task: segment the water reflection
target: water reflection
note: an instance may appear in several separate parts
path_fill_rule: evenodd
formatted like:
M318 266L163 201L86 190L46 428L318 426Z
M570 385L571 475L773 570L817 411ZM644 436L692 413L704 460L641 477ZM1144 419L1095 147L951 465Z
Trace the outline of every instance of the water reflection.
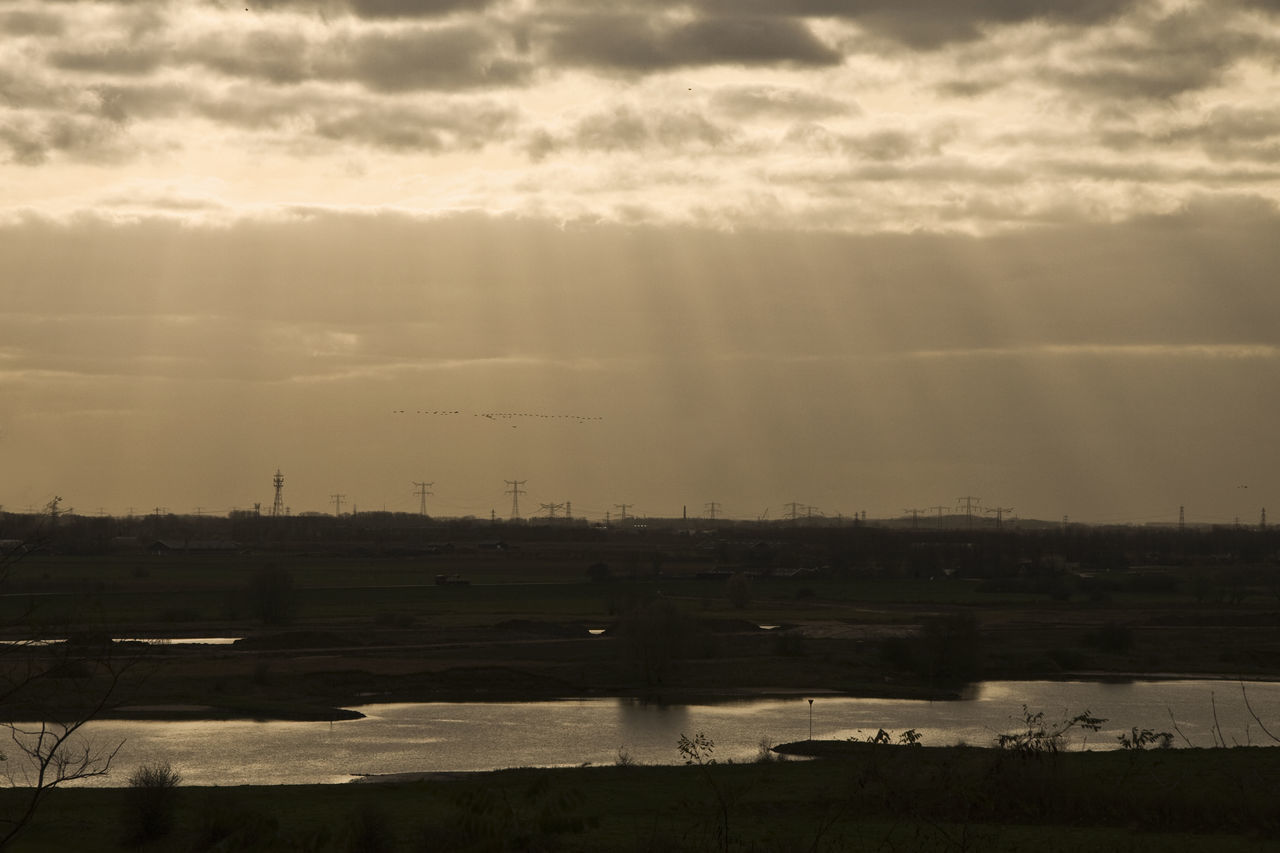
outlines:
M774 744L808 738L810 708L804 697L705 705L662 705L615 699L589 699L554 702L384 704L359 707L366 719L334 723L225 721L221 722L97 721L85 729L94 742L124 742L111 776L92 784L121 785L135 766L150 761L169 761L190 785L298 784L348 781L356 775L481 770L518 766L563 766L614 763L620 746L638 763L679 763L675 744L681 734L704 733L715 741L717 760L752 760L764 739ZM1023 706L1061 720L1086 710L1108 720L1102 731L1074 738L1070 748L1114 749L1131 727L1179 731L1175 746L1272 745L1245 705L1245 695L1273 731L1280 731L1280 683L1211 681L1120 683L1066 682L989 682L976 686L971 698L950 702L816 697L812 708L815 739L867 739L883 727L896 739L907 728L919 731L925 745L991 745L998 733L1016 730L1022 722Z

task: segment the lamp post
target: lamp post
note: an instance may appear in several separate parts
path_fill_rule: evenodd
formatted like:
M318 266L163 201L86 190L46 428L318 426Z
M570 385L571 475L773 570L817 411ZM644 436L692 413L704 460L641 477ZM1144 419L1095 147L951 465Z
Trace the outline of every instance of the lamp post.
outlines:
M809 709L809 740L812 741L813 729L813 705L814 701L813 697L808 699Z

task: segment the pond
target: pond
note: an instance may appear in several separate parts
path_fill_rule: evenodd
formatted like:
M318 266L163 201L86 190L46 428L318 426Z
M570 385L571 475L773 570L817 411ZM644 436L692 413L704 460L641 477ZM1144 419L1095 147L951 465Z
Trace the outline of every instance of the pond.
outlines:
M435 771L479 771L518 766L567 766L615 763L621 750L637 763L680 763L676 743L681 734L704 733L715 742L717 760L750 761L764 742L773 744L806 739L811 729L817 739L867 739L883 727L896 738L907 729L916 729L925 745L992 745L998 733L1016 731L1023 718L1023 705L1056 721L1086 711L1108 720L1101 731L1073 734L1070 749L1115 749L1118 735L1134 727L1175 732L1174 746L1212 747L1219 738L1228 745L1272 745L1244 699L1270 731L1280 736L1280 683L1201 680L1123 682L994 681L977 684L965 699L943 702L815 696L811 707L806 697L763 699L719 704L657 705L617 698L508 703L429 703L368 705L358 708L367 718L336 723L224 721L97 721L84 730L94 744L123 744L111 775L88 784L123 785L134 767L150 761L168 761L189 785L344 783L360 776Z

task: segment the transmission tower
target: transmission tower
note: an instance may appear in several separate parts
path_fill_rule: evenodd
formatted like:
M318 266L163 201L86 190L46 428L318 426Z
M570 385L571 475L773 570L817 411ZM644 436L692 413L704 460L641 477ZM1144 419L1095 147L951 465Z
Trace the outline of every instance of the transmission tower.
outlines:
M346 494L331 494L330 499L335 503L335 517L341 516L341 502L346 498Z
M415 494L420 497L420 515L424 517L427 515L426 508L426 497L434 493L428 490L433 486L433 482L422 482L414 481L415 490Z
M924 512L927 512L927 509L922 509L910 508L908 509L904 509L904 514L910 514L912 518L912 528L914 529L918 527L919 515Z
M627 514L627 510L634 505L622 503L624 504L615 504L614 507L620 509L620 519L625 520L628 518Z
M540 509L546 511L549 519L556 519L556 513L561 509L566 507L566 504L558 503L544 503L540 505Z
M973 514L977 504L980 503L981 498L972 496L963 496L956 499L958 508L962 506L965 514L968 519L968 525L971 529L973 525Z
M800 510L802 505L795 501L784 504L787 510L786 516L792 523L798 521Z
M1014 508L995 507L993 508L988 508L984 511L988 513L996 513L996 520L997 528L1002 527L1003 514L1006 512L1012 512Z
M1266 513L1266 509L1264 506L1261 510L1259 528L1265 530L1267 526Z
M720 510L720 503L713 501L704 503L704 509L710 520L714 521L716 518Z
M515 521L520 519L520 515L518 498L522 494L528 493L520 488L528 481L514 480L511 481L503 481L512 488L507 490L506 494L512 495L512 501L511 520Z
M284 515L283 494L284 477L278 468L273 478L274 492L274 501L271 513L272 517L280 517Z
M1179 531L1185 530L1185 507L1180 505L1179 509L1178 526Z

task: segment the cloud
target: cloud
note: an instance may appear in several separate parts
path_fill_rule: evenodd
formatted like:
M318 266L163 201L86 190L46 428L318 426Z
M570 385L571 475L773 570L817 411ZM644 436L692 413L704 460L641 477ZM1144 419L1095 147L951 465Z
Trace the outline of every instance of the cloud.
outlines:
M517 113L511 109L487 103L430 108L394 105L364 104L325 111L314 116L316 134L327 139L357 141L385 149L439 151L461 148L479 148L508 136L516 123Z
M1168 14L1150 13L1131 27L1120 28L1072 51L1073 61L1069 67L1045 70L1042 78L1055 85L1096 97L1163 100L1216 85L1240 59L1274 50L1275 46L1262 34L1244 29L1238 19L1206 5L1191 7Z
M317 12L328 15L344 12L363 18L376 19L416 18L437 17L462 12L479 13L494 5L497 0L258 0L253 7L294 9L303 12Z
M750 65L784 64L802 66L828 66L840 63L842 54L820 41L802 20L765 16L751 17L733 16L699 17L689 20L676 20L626 13L610 14L581 14L562 17L545 23L548 51L554 63L635 72L649 72L673 68L722 64Z
M596 114L583 118L573 130L572 141L579 149L604 151L623 150L639 150L656 145L674 149L685 149L691 146L707 148L723 145L731 137L729 132L715 125L695 111L677 111L659 110L644 114L632 107L621 106L613 110Z
M737 119L774 118L814 119L832 116L844 116L857 115L860 111L856 104L829 95L800 88L756 85L722 87L713 93L710 103L712 109Z
M65 31L65 24L60 16L41 11L19 10L0 13L0 31L15 37L28 36L59 36Z
M435 28L363 33L344 43L335 43L338 55L322 63L322 73L332 79L354 79L375 90L393 92L417 89L458 89L520 85L528 80L533 70L529 62L507 56L496 34L486 28L468 25L455 25Z
M795 20L817 18L832 18L855 22L870 32L915 49L934 50L955 42L974 41L982 37L990 26L1019 24L1038 20L1081 27L1097 25L1111 20L1139 4L1142 0L1084 0L1065 4L1054 0L861 0L854 2L842 0L664 0L654 5L661 9L691 8L704 15L745 18L766 17ZM594 4L579 0L567 5L591 8Z
M49 64L64 70L124 75L142 75L152 72L162 64L165 58L162 52L154 46L141 46L134 44L116 44L93 48L84 48L57 50L49 54Z
M131 155L131 147L119 127L112 122L84 116L64 115L53 115L45 117L0 118L0 142L7 146L14 162L24 166L35 166L43 164L55 153L65 154L76 160L90 162L116 162Z
M315 75L317 59L324 53L304 35L297 32L258 29L247 32L229 32L212 34L195 40L181 55L181 61L205 66L228 76L258 78L277 84L297 84Z
M244 32L215 33L201 38L180 54L183 62L204 65L230 77L262 79L277 85L294 85L308 81L355 81L374 91L453 90L522 85L533 72L529 62L512 57L495 29L471 23L435 26L400 25L389 29L342 30L318 35L289 30L260 28Z

